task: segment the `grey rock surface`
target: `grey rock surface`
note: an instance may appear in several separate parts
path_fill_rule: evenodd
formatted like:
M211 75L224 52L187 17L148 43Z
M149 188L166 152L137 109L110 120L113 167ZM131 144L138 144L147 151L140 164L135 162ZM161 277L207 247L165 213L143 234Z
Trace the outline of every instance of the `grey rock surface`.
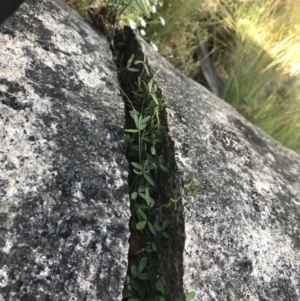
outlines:
M181 192L191 183L197 183L200 196L183 198L182 205L171 213L176 224L173 230L177 238L165 251L165 263L164 272L173 269L170 278L178 277L175 287L182 285L185 292L196 291L196 301L231 300L267 301L284 300L295 301L300 300L300 157L295 153L285 148L240 116L232 107L177 71L140 38L139 43L146 54L156 82L164 95L167 106L166 114L168 130L165 148L168 155L174 162L174 172L169 177L167 190L171 197L177 197L176 185L181 185Z
M49 300L96 301L121 300L123 284L127 269L129 207L127 193L127 162L124 156L123 142L124 111L122 97L113 81L117 82L116 70L107 41L62 2L44 0L36 1L30 0L23 4L18 12L0 26L0 244L0 300L10 301L21 300Z

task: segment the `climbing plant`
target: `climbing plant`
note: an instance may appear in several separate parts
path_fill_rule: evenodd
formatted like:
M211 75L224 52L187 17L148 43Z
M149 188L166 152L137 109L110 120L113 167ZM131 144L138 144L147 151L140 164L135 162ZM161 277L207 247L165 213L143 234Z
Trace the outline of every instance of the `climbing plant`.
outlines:
M124 67L120 69L119 74L121 83L124 79L124 72L131 72L138 73L136 83L132 85L132 80L128 82L130 92L128 93L121 89L127 109L127 122L125 132L125 145L126 153L130 166L129 184L130 188L130 204L132 216L130 222L131 238L130 242L129 267L125 283L124 298L128 297L130 301L164 301L169 300L172 289L171 285L156 278L156 270L160 263L158 257L159 248L156 242L158 238L168 241L172 234L168 230L170 221L166 219L159 220L155 212L164 208L176 208L178 203L183 196L189 194L195 195L196 188L192 185L187 186L183 194L171 200L159 207L156 201L159 196L157 180L159 174L168 172L167 163L161 152L164 127L161 121L161 115L167 106L156 84L151 76L146 57L141 60L134 60L134 55L131 55ZM184 297L178 297L177 301L189 301L194 299L196 293L192 292Z

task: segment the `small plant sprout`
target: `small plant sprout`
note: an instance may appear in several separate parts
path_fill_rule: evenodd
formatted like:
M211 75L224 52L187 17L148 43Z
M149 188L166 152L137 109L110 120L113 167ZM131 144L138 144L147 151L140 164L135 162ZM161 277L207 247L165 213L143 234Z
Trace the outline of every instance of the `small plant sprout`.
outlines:
M193 292L188 293L186 297L184 298L177 298L177 300L175 301L190 301L194 300L195 296L196 298L196 294L193 290Z
M132 65L134 59L134 55L133 53L127 62L126 67L123 69L126 70L133 72L139 72L139 70L130 66Z
M185 187L184 193L179 196L178 197L174 199L170 198L169 202L168 203L163 205L159 208L157 209L165 208L169 208L173 206L174 206L174 209L177 210L178 204L179 201L184 197L191 196L195 198L198 196L198 190L197 185L191 183Z

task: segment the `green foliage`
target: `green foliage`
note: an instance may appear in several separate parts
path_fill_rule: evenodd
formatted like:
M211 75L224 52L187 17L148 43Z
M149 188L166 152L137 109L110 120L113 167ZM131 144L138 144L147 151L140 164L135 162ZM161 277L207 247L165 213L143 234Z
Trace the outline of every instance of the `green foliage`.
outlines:
M168 168L164 158L160 153L162 138L163 127L160 119L161 114L165 108L165 104L163 99L160 95L157 86L151 77L145 55L143 60L134 60L134 55L131 55L121 72L139 72L137 82L135 87L130 87L135 91L130 93L132 99L122 90L127 107L129 121L127 123L125 131L126 135L125 140L125 146L127 157L130 163L130 172L129 183L131 188L130 197L132 217L131 222L131 231L141 233L144 238L143 245L135 255L136 259L130 263L129 274L127 275L125 285L132 294L128 301L168 301L171 290L171 286L160 281L155 281L155 270L158 264L157 258L158 246L156 242L157 236L167 241L171 238L168 228L170 223L167 219L158 222L154 212L163 208L171 208L174 203L175 210L179 201L182 197L190 194L196 196L197 190L195 186L191 184L187 186L185 193L174 200L172 198L168 204L158 207L155 200L158 196L157 175L168 172ZM189 301L193 299L194 294L188 294L185 298L177 300Z
M174 209L177 210L177 206L178 202L183 198L181 197L187 197L190 195L194 197L195 199L198 195L198 192L197 185L196 185L192 183L185 187L185 189L184 193L177 197L178 198L173 199L171 198L167 204L161 205L163 206L157 209L165 208L169 208L173 206L174 206Z
M106 7L109 13L112 13L116 15L116 25L122 26L126 25L130 26L134 28L136 25L140 25L142 17L150 18L153 12L155 11L158 4L158 0L65 0L68 4L79 12L83 17L88 19L87 9L90 7L95 8Z

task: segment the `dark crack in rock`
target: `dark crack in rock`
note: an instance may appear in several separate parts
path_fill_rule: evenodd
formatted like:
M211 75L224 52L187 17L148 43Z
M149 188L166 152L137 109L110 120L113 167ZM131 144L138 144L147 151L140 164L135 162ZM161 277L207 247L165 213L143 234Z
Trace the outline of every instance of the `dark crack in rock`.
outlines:
M156 82L164 95L167 106L168 139L165 152L175 156L175 173L165 186L171 196L174 187L168 184L176 181L185 187L192 182L198 185L199 194L197 198L190 197L184 198L177 211L173 210L174 222L177 216L182 216L184 225L181 237L185 234L183 255L179 254L172 243L168 251L170 256L165 258L162 273L167 273L175 261L179 267L181 260L183 267L182 277L184 292L197 291L196 301L229 300L273 301L284 300L295 301L300 300L300 157L295 153L283 147L262 131L248 122L229 105L209 92L200 85L182 75L140 38L138 44L133 45L132 49L141 48L146 54ZM178 239L178 249L182 242ZM179 196L176 191L173 197ZM177 285L181 285L179 278Z
M0 300L14 301L19 300L102 301L121 300L123 284L127 270L128 239L129 235L128 224L130 214L128 201L127 174L127 162L124 156L123 141L124 107L117 85L110 84L117 81L116 70L106 38L100 35L88 24L64 4L58 1L27 0L15 14L0 26L0 249Z

